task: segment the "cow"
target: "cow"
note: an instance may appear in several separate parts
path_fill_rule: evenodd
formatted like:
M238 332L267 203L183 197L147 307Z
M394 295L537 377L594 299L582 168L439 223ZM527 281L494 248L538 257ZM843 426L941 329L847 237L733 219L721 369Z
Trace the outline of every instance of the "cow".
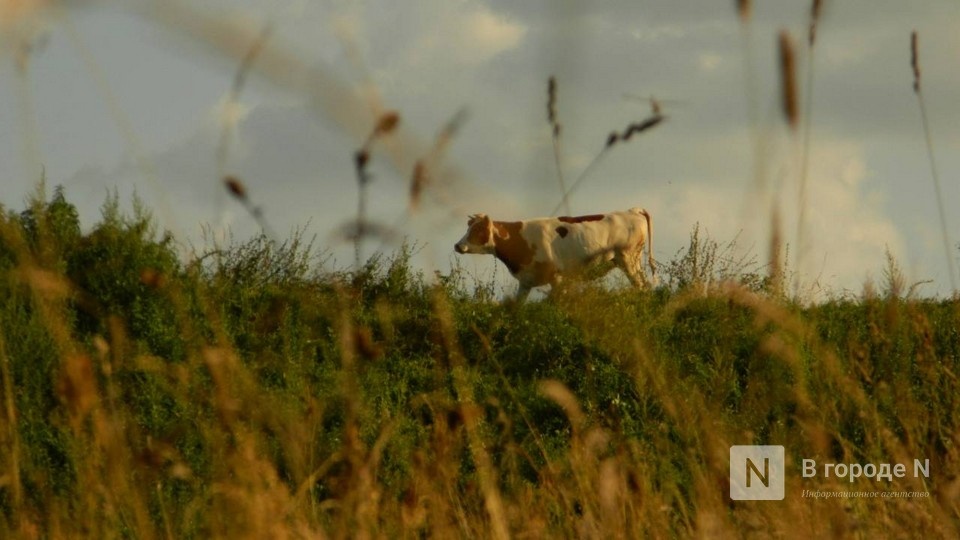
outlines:
M565 278L595 278L606 274L614 267L619 267L636 287L645 288L648 284L642 265L643 247L647 247L647 261L653 278L655 274L655 263L652 252L652 224L650 214L642 208L632 208L626 211L571 217L542 218L509 222L495 221L483 213L468 217L468 231L454 246L456 253L493 254L504 264L519 283L516 299L518 303L524 301L532 288L549 284L553 292Z

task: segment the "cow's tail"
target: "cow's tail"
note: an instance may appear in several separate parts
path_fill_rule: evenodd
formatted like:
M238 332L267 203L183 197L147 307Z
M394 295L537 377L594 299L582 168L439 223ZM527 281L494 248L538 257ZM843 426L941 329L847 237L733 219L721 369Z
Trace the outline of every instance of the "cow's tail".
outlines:
M647 241L648 259L648 263L651 272L651 276L655 278L656 272L656 263L653 254L653 248L652 244L653 242L652 219L648 211L642 208L637 207L630 210L630 211L636 214L644 216L647 226L647 231L648 237Z

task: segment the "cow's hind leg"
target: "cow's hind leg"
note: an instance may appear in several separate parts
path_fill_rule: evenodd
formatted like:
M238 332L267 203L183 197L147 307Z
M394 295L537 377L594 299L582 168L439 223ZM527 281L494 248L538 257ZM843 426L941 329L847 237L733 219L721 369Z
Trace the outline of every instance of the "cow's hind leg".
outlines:
M522 283L521 283L518 288L514 301L518 304L522 304L527 298L531 290L531 287Z
M617 267L623 271L634 286L643 289L648 288L649 284L643 271L641 258L639 253L619 251L615 252L614 261Z

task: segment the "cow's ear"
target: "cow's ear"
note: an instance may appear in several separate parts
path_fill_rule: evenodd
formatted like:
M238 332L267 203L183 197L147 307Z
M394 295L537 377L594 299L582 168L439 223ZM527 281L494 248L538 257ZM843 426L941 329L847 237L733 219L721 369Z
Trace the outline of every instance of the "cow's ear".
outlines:
M473 214L469 216L468 217L468 226L480 220L487 219L488 219L486 215L481 213L482 214Z
M491 226L495 234L500 238L504 240L508 240L510 238L510 234L507 228L502 226Z

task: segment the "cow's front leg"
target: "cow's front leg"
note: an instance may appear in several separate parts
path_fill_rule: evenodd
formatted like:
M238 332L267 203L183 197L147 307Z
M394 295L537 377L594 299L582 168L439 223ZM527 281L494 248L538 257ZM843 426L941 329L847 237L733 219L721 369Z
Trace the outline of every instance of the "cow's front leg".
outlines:
M551 287L550 294L552 298L554 295L561 296L565 291L565 284L560 274L558 273L551 277L550 282Z
M520 304L524 302L528 296L531 290L530 286L520 282L516 295L514 299L517 304Z

